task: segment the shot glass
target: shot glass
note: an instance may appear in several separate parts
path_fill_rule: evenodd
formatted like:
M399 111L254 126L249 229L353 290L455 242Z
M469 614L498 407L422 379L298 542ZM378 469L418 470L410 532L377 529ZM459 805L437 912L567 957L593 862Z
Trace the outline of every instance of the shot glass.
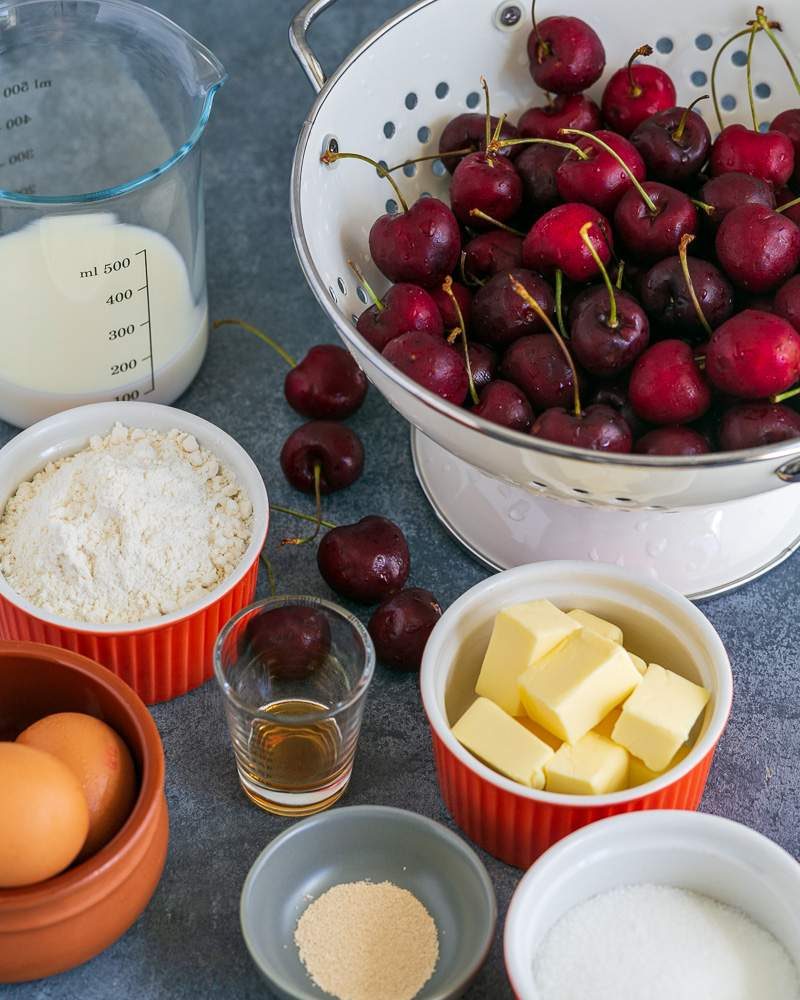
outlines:
M339 799L349 783L362 719L366 693L374 672L375 654L371 638L361 622L343 608L325 600L311 597L283 596L256 602L235 615L221 632L214 650L214 672L223 694L224 706L242 789L251 801L266 811L280 815L298 817L323 811Z

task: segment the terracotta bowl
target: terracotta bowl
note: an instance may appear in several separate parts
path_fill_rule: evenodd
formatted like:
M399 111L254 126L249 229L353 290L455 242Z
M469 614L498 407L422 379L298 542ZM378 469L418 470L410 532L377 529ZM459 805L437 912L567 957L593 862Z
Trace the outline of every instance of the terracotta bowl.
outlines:
M126 742L137 767L140 791L131 815L116 836L96 854L55 877L30 887L0 890L0 983L32 980L72 968L96 955L121 936L144 910L156 888L164 866L168 840L168 816L164 788L164 757L158 730L143 702L127 684L103 667L73 652L34 643L0 641L0 739L14 739L24 728L44 716L59 711L79 711L95 716L110 724Z

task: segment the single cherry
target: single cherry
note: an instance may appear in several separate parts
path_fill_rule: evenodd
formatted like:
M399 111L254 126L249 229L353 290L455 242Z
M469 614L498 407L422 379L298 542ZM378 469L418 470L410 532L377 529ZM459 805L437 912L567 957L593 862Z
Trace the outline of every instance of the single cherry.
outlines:
M686 456L701 455L709 453L711 449L708 441L701 433L689 427L676 425L657 428L642 436L636 443L634 449L636 453L648 455L677 456Z
M706 374L713 384L722 392L741 399L760 399L784 392L800 379L800 335L788 321L771 313L746 310L731 318L714 332L706 352Z
M771 130L763 133L740 124L732 124L723 129L713 144L709 162L710 172L713 178L731 172L750 174L778 186L787 184L795 170L795 156L792 140L781 131Z
M651 116L674 107L677 99L675 87L669 75L659 67L647 64L634 64L638 57L652 55L653 51L650 45L643 45L634 52L625 68L620 69L611 76L604 90L601 106L604 120L611 129L625 136L629 135L645 120Z
M642 305L659 327L670 335L696 338L707 334L730 317L734 308L734 298L732 286L714 264L697 257L686 257L689 276L688 282L680 256L671 256L657 263L647 271L641 284L641 297ZM698 305L694 303L693 292Z
M311 348L304 358L287 373L284 383L285 397L294 410L304 416L315 419L342 420L356 412L362 404L366 395L368 383L366 377L348 351L339 345L323 344Z
M570 281L583 283L597 277L599 273L594 259L580 235L581 228L588 222L593 223L590 233L590 240L605 266L609 264L613 250L613 239L611 227L606 218L591 206L575 202L556 206L534 223L523 244L523 262L527 268L549 275L560 269Z
M578 93L568 95L560 94L547 104L530 108L519 119L517 130L520 137L526 138L560 139L560 129L573 128L593 132L603 126L599 106L585 94Z
M327 494L349 486L359 478L363 470L364 450L360 438L348 427L338 422L318 420L306 423L292 432L284 444L280 454L280 463L287 480L295 488L306 493L315 494L318 479L320 493Z
M368 629L373 641L378 659L386 666L403 671L419 671L425 646L433 629L442 615L442 609L432 592L421 588L407 588L383 601L370 618Z
M775 313L790 322L795 329L800 333L800 274L791 278L779 289L774 298L774 309Z
M464 271L469 278L480 280L489 278L502 271L507 271L522 265L522 237L500 229L478 235L468 242L464 249Z
M375 264L390 281L415 283L426 288L437 287L457 266L461 250L461 236L458 222L450 208L438 199L428 196L419 198L411 207L396 214L385 214L378 218L371 228L369 236L370 251Z
M448 333L459 326L460 320L453 299L441 288L431 289L430 293L435 302L441 316L445 333ZM456 299L465 324L469 328L472 306L472 294L465 286L457 282L453 281L451 285L452 292Z
M451 207L456 218L466 226L476 229L483 229L493 225L475 213L483 213L500 222L505 222L513 218L522 203L523 190L522 181L513 164L507 159L500 157L495 153L476 152L463 158L454 172L450 190Z
M787 186L775 188L775 201L779 211L784 217L789 219L797 225L800 225L800 204L795 193Z
M695 103L706 98L700 97L687 108L676 107L653 115L640 123L630 136L630 140L642 157L652 179L675 186L683 186L698 174L707 161L711 145L711 137L709 129L702 117L693 110Z
M331 529L322 538L317 552L318 567L323 578L332 589L345 598L366 604L374 604L400 591L408 578L410 567L410 554L403 531L391 520L374 515L365 517L356 523Z
M271 676L283 680L301 680L308 677L324 664L330 651L331 643L330 625L324 614L313 608L300 605L290 605L255 614L248 620L243 637L245 645L243 655L258 657L262 666Z
M591 135L578 135L575 139L575 145L580 153L570 151L564 158L556 173L558 190L564 202L582 202L591 205L604 214L609 215L616 207L624 194L632 188L635 180L644 180L646 173L645 163L635 146L625 138L611 131L600 130ZM568 129L565 134L572 136L578 130Z
M698 227L697 210L689 197L678 189L656 182L646 182L637 189L629 191L621 200L614 214L614 225L619 238L630 254L643 261L652 262L677 253L682 236L696 234Z
M497 366L497 354L486 345L470 341L468 347L469 360L475 386L479 390L490 384L495 377Z
M355 329L377 350L381 352L390 341L404 333L412 331L426 332L439 337L444 331L441 313L432 293L416 285L403 282L392 285L387 291L382 300L378 298L358 268L350 262L363 288L373 301L372 305L360 314Z
M619 412L626 422L635 438L644 434L649 426L636 414L630 402L628 394L628 388L626 383L617 383L601 382L595 389L591 395L589 404L599 404L611 407Z
M794 108L781 112L773 121L770 126L771 130L781 132L789 138L793 146L795 155L795 171L792 179L795 184L800 184L800 109Z
M569 405L574 393L574 384L572 372L558 346L549 334L538 334L524 337L512 344L501 359L498 373L501 378L511 382L521 389L535 410L539 411L552 407Z
M564 159L565 151L561 145L534 144L528 147L516 158L515 167L522 181L524 194L524 203L527 209L537 215L555 206L561 201L556 178L557 171Z
M639 358L634 365L629 384L630 401L640 418L652 424L667 425L688 423L697 420L705 414L711 403L711 390L696 361L692 347L683 341L668 339L653 344Z
M510 278L520 281L536 300L547 315L552 316L555 308L554 295L548 283L537 274L527 269L517 268L512 271L499 273L489 280L476 294L473 301L473 332L477 339L495 348L504 349L521 337L541 332L546 328L536 312L513 291Z
M800 437L800 413L788 406L763 402L736 404L723 413L719 431L720 444L723 450L731 451L766 445Z
M611 407L596 404L588 407L578 415L563 408L552 408L547 410L538 417L531 430L531 435L558 443L591 450L624 453L630 453L633 442L632 432L619 412Z
M800 262L800 227L779 213L763 206L750 204L741 206L728 213L718 230L715 244L718 259L727 276L738 286L751 293L760 294L775 290L796 271Z
M527 432L533 423L534 415L527 397L516 385L504 380L495 380L488 384L479 394L480 401L471 411L477 415L492 422L518 431Z
M485 115L477 112L459 114L446 125L440 137L439 152L441 159L448 172L453 173L464 155L450 155L456 150L465 150L469 152L485 151ZM499 138L503 140L517 138L518 130L508 122L504 120L500 129ZM499 151L504 155L514 157L520 148L516 146L506 146ZM497 117L491 116L491 129L493 134L500 121Z
M535 17L535 0L533 6L533 30L529 36L527 45L531 76L539 87L546 92L563 95L576 94L589 88L599 79L605 67L606 54L601 40L593 29L584 21L575 17L558 15L549 17L537 24Z
M467 396L469 382L464 360L456 350L441 338L419 332L410 332L393 339L383 351L383 355L403 373L430 391L457 405L461 405Z
M748 204L754 204L773 209L776 207L775 191L769 183L757 177L739 172L730 172L706 181L700 191L700 199L714 210L708 215L708 221L711 227L716 230L728 214L735 208Z

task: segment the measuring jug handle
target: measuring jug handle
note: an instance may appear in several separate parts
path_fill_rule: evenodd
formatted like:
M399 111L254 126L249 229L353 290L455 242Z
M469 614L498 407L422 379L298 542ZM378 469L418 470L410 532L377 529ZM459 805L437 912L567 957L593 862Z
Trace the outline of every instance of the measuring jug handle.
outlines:
M294 54L308 78L315 92L320 92L326 81L326 77L321 65L311 48L307 40L307 33L315 19L336 1L334 0L309 0L293 18L289 27L289 42Z

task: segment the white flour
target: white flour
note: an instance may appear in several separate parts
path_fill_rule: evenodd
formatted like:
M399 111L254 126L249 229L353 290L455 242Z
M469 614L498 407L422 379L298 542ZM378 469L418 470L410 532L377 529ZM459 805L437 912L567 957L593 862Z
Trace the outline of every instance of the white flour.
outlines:
M173 429L166 434L116 425L107 437L93 437L87 449L48 465L29 482L23 483L8 502L0 520L0 569L11 587L37 607L73 620L94 623L136 623L177 610L204 596L226 578L240 562L251 537L252 506L231 475L191 436Z

